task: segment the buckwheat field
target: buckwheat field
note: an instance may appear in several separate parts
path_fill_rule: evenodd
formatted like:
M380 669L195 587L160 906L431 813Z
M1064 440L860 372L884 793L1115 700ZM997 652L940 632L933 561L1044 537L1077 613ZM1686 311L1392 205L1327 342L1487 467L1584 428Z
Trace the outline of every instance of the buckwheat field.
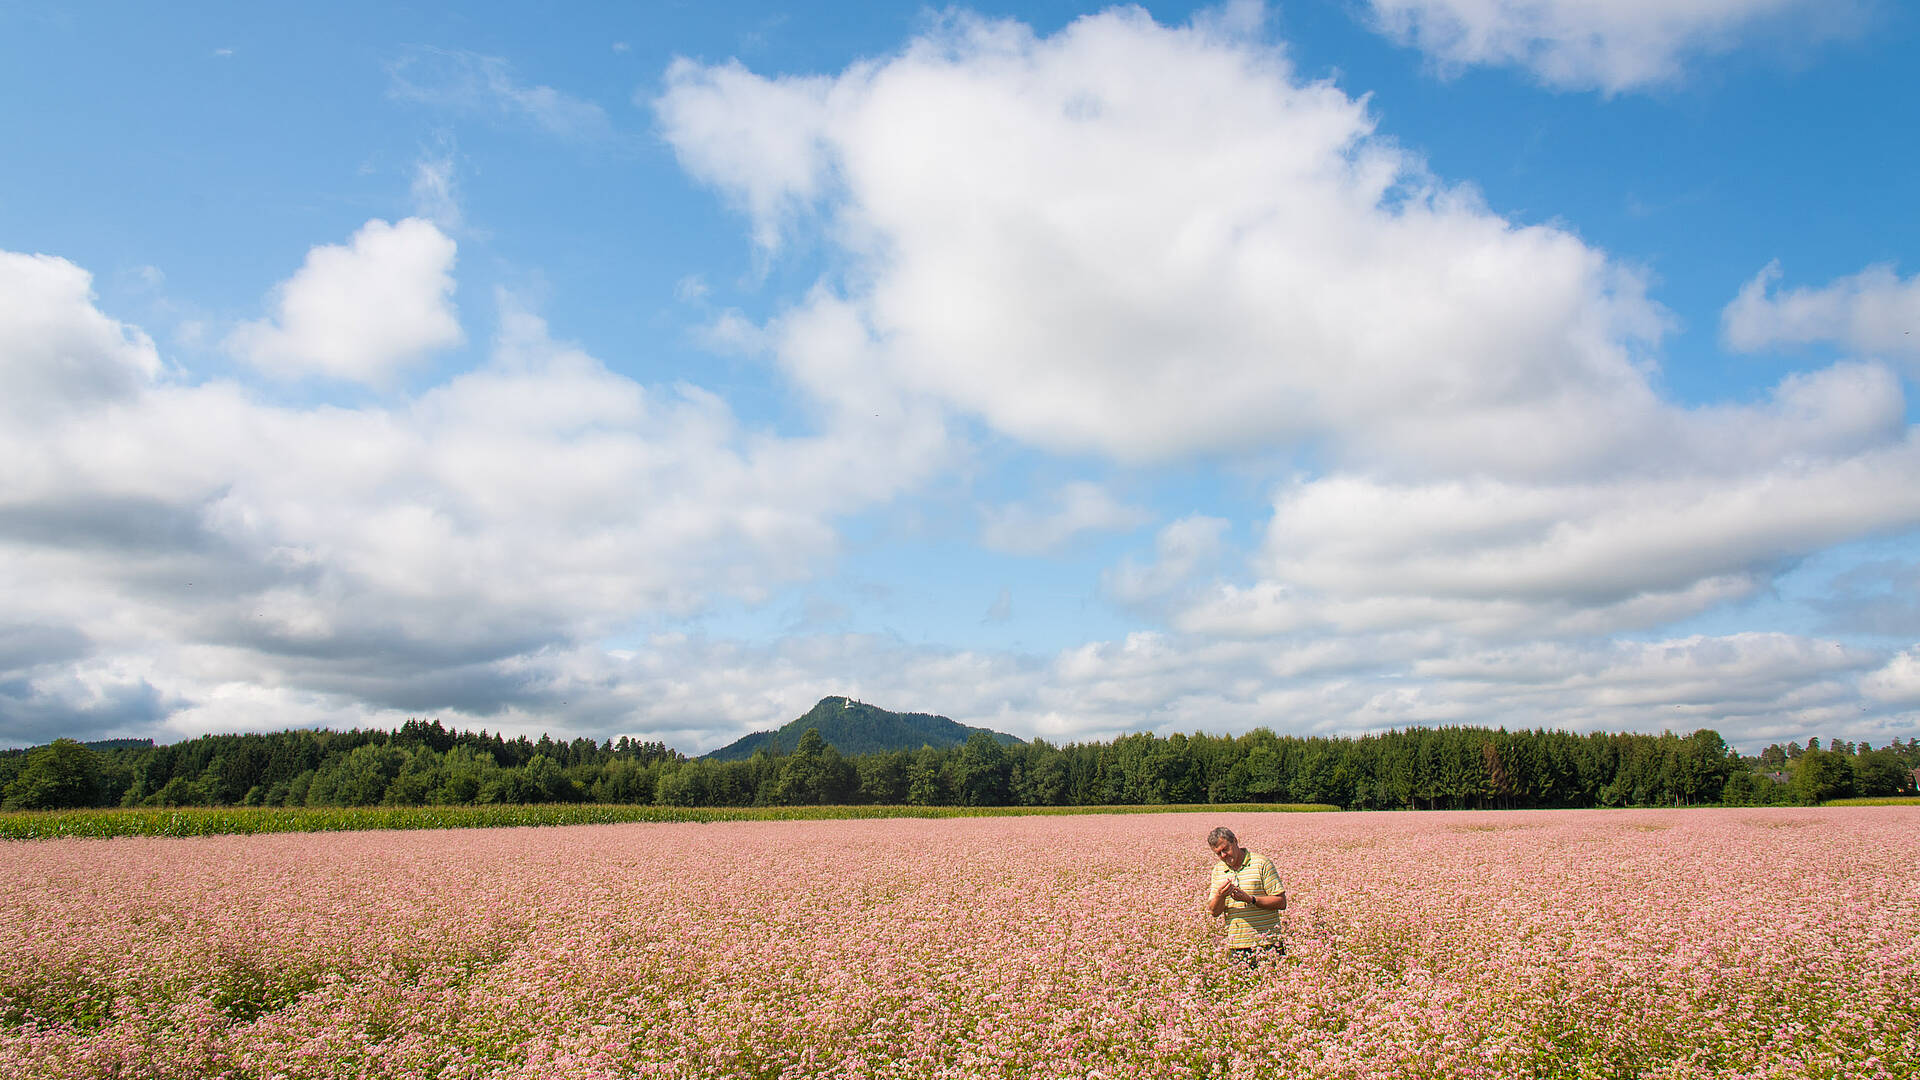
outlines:
M1222 814L622 825L433 832L13 842L0 846L0 1074L9 1077L1107 1077L1920 1077L1920 809L1891 808L1286 815ZM1219 925L1201 911L1209 826L1224 823L1279 866L1290 896L1286 958L1248 973L1221 961Z

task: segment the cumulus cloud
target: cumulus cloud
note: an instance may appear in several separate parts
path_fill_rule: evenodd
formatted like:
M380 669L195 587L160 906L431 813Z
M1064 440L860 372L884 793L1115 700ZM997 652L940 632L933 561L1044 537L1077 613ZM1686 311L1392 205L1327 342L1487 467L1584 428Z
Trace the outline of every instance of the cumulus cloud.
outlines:
M784 316L785 323L834 322L865 360L856 385L846 369L782 356L794 376L824 396L877 383L932 397L1037 447L1143 462L1321 437L1347 447L1452 445L1454 457L1512 454L1511 428L1572 402L1597 400L1631 412L1647 393L1641 364L1667 322L1638 274L1555 227L1518 227L1487 210L1471 190L1437 182L1415 157L1375 134L1366 106L1328 85L1300 80L1281 52L1237 33L1234 19L1168 29L1135 8L1084 18L1046 39L1017 24L957 16L895 56L820 78L762 77L737 65L674 64L654 106L683 163L745 208L764 247L804 223L821 227L849 267ZM1434 434L1434 416L1471 418L1476 437L1464 443Z
M417 47L407 51L389 66L390 92L397 99L522 123L531 123L554 137L572 141L603 139L611 134L611 124L600 105L549 86L522 82L505 59L463 50Z
M0 745L8 748L46 743L61 737L74 738L153 737L179 702L169 701L149 683L137 677L128 677L120 664L82 663L67 665L47 665L31 671L0 674Z
M162 382L150 342L92 307L84 273L63 260L6 256L0 262L20 286L4 294L48 301L6 316L22 332L0 335L0 365L17 391L7 402L38 423L0 425L0 593L9 597L8 620L114 661L114 680L78 680L78 660L49 656L22 665L7 715L92 715L82 706L114 696L89 685L124 685L186 717L233 718L218 701L308 701L288 716L452 709L481 715L547 701L529 690L541 651L696 611L721 596L754 600L818 570L838 547L833 519L899 492L947 453L938 418L900 414L790 439L745 428L721 400L695 386L643 387L548 334L544 322L503 297L504 321L488 362L395 406L294 408L264 403L236 384Z
M808 79L760 76L738 65L675 64L655 107L688 168L737 199L763 238L815 223L848 265L765 328L774 352L796 380L826 400L888 392L930 398L1043 450L1098 453L1125 464L1309 444L1326 471L1282 486L1251 580L1222 580L1179 602L1176 628L1226 636L1435 627L1466 634L1579 636L1653 627L1752 595L1799 558L1837 542L1920 524L1920 465L1897 375L1875 362L1789 376L1761 403L1678 408L1656 391L1656 347L1669 322L1637 271L1557 227L1513 225L1376 133L1363 102L1297 76L1281 53L1248 36L1245 18L1166 28L1135 8L1084 18L1045 39L1018 24L957 15L894 55ZM1135 604L1191 575L1179 545L1208 538L1170 536L1156 568L1126 563L1107 576L1110 594ZM1008 546L1010 514L984 538Z
M1409 726L1457 723L1654 733L1712 727L1748 752L1813 731L1879 744L1912 733L1912 702L1876 700L1868 691L1885 657L1819 640L1770 633L1595 644L1490 648L1394 636L1275 643L1227 642L1145 632L1038 656L906 644L890 636L852 634L790 637L760 646L663 633L620 653L582 646L510 661L526 689L510 708L471 720L513 730L554 730L551 707L564 699L573 724L591 734L646 734L696 754L793 719L826 694L848 694L892 709L937 711L964 723L1057 742L1105 740L1130 731L1240 733L1259 727L1299 733L1348 736Z
M1547 86L1618 93L1679 81L1698 58L1729 52L1766 35L1792 35L1799 45L1850 36L1860 30L1865 5L1849 0L1435 0L1369 0L1374 27L1398 41L1421 49L1446 69L1480 64L1522 67Z
M859 680L856 692L866 700L924 708L930 700L961 722L1059 741L1109 738L1130 731L1238 733L1262 726L1291 732L1348 735L1419 725L1452 724L1652 732L1712 727L1752 753L1769 742L1832 729L1880 743L1911 728L1912 713L1867 699L1862 683L1885 659L1877 653L1789 635L1759 633L1646 641L1488 647L1403 634L1257 643L1142 632L1115 641L1091 642L1042 658L911 648L873 638L848 637L811 642ZM818 661L808 650L793 649L768 667L792 677Z
M1025 717L1028 727L1008 729L1053 738L1106 738L1129 730L1239 732L1262 726L1290 732L1338 735L1447 724L1648 732L1713 728L1750 753L1772 742L1831 728L1878 743L1910 731L1913 713L1866 697L1863 682L1883 657L1825 641L1767 633L1662 640L1494 646L1403 633L1236 643L1186 636L1144 633L1069 649L1031 673L1002 672L991 693L1003 696L1023 682L1032 687L1023 704L1001 715ZM967 723L984 723L992 707L968 713Z
M373 219L355 233L348 245L320 245L310 250L302 267L273 292L274 317L237 326L224 342L231 353L266 373L285 378L316 375L377 385L389 384L400 369L436 351L459 344L464 338L453 306L455 242L427 220L412 217L393 224Z
M1073 482L1060 487L1044 504L1015 503L982 509L981 543L988 549L1012 554L1037 555L1058 552L1084 533L1095 532L1127 531L1150 519L1145 510L1121 503L1103 486L1088 482Z
M13 424L34 425L82 409L95 408L131 397L161 373L161 361L153 343L145 333L107 317L93 306L92 274L58 257L0 251L0 414Z
M1876 265L1818 288L1776 289L1784 273L1776 260L1749 281L1722 313L1722 334L1729 347L1750 353L1780 346L1832 343L1861 354L1902 359L1920 373L1920 293L1920 275L1901 279L1892 265Z
M1798 558L1845 539L1910 530L1920 519L1920 459L1897 375L1877 361L1788 376L1761 402L1680 409L1657 393L1656 349L1669 322L1638 272L1558 226L1516 226L1376 132L1364 101L1299 77L1244 5L1186 27L1164 28L1136 9L1088 17L1045 39L1016 24L953 16L895 55L803 80L679 61L652 104L684 167L739 206L762 258L817 237L828 272L768 317L718 314L709 339L774 362L806 396L807 435L756 430L699 386L642 386L554 335L512 300L479 367L378 407L287 407L234 383L169 380L150 341L93 307L86 272L59 259L0 254L0 408L19 411L0 431L0 707L7 739L38 733L231 730L264 724L388 725L413 714L511 731L651 735L696 752L785 721L832 692L1051 739L1094 739L1139 729L1349 733L1428 722L1655 730L1712 726L1749 747L1816 731L1866 739L1913 722L1900 657L1786 634L1607 642L1758 593ZM1312 460L1318 470L1275 486L1264 536L1249 559L1228 550L1226 520L1194 513L1104 577L1107 596L1170 627L1034 654L909 645L890 635L799 632L755 645L661 631L726 599L756 603L833 565L838 521L911 489L954 459L956 415L1012 442L1126 462ZM410 219L319 248L229 345L266 371L381 383L457 340L451 240L430 221ZM425 54L396 75L396 94L528 120L560 134L598 128L595 111L467 54ZM1148 519L1102 486L1085 482L981 513L983 544L1035 554ZM452 199L451 173L422 168L416 199ZM697 308L707 301L696 277L678 292Z
M657 103L662 133L674 147L681 165L693 176L726 189L752 218L756 245L769 254L780 246L784 225L821 195L827 179L830 149L821 133L821 119L835 84L824 78L761 79L736 61L708 68L683 58L675 60L666 73L670 96Z
M1180 625L1195 632L1258 635L1315 629L1341 631L1441 624L1479 636L1599 634L1657 626L1754 593L1806 555L1855 537L1907 530L1920 523L1920 442L1905 432L1870 450L1826 458L1805 455L1758 463L1740 472L1683 471L1653 477L1631 474L1592 483L1533 483L1486 478L1395 482L1339 472L1281 488L1252 586L1222 585L1180 614Z
M1895 655L1885 665L1871 673L1863 682L1862 688L1867 697L1876 702L1911 708L1920 706L1920 648L1913 648Z
M1815 639L1765 633L1574 645L1489 647L1403 635L1273 642L1221 642L1185 635L1142 632L1039 656L904 643L892 636L860 634L792 636L758 646L665 632L618 653L583 645L510 660L527 692L488 723L528 724L563 699L574 723L591 733L646 734L695 753L713 749L750 731L769 729L800 715L823 695L846 694L890 708L940 712L964 723L1057 742L1110 739L1130 731L1240 733L1259 727L1301 733L1352 735L1410 726L1454 723L1658 733L1712 727L1748 752L1814 731L1880 743L1912 733L1912 705L1871 698L1867 688L1887 657Z

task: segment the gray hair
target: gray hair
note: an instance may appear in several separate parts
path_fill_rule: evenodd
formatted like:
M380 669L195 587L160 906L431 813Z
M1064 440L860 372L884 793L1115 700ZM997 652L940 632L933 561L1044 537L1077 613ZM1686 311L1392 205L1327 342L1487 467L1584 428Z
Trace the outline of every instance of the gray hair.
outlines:
M1213 829L1207 834L1207 843L1210 848L1222 840L1230 842L1237 846L1237 836L1228 828L1221 826Z

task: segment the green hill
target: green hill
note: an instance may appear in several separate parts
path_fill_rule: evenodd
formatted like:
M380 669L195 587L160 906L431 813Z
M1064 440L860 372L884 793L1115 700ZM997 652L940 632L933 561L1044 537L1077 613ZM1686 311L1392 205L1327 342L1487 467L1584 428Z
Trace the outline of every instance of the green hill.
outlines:
M962 744L973 732L983 731L1005 745L1017 744L1023 741L1004 733L962 725L946 717L920 713L897 713L836 695L823 698L807 713L775 730L752 733L703 757L717 761L744 760L763 748L772 753L791 751L808 728L817 728L825 742L847 756L894 750L914 750L924 745L940 748Z
M80 744L88 749L99 752L128 749L151 749L155 745L152 738L115 738L92 741L85 741Z

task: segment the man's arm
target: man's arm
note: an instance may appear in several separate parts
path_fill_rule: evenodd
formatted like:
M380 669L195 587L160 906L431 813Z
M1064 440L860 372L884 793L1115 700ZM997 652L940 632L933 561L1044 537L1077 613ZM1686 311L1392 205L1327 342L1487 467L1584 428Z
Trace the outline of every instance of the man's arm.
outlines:
M1220 908L1224 911L1224 900L1229 899L1270 910L1284 910L1286 906L1286 895L1284 890L1276 894L1252 894L1230 883L1221 898ZM1219 910L1213 914L1221 914Z
M1286 892L1270 859L1263 858L1260 892L1262 896L1277 899L1277 904L1262 904L1261 906L1276 910L1286 910Z

